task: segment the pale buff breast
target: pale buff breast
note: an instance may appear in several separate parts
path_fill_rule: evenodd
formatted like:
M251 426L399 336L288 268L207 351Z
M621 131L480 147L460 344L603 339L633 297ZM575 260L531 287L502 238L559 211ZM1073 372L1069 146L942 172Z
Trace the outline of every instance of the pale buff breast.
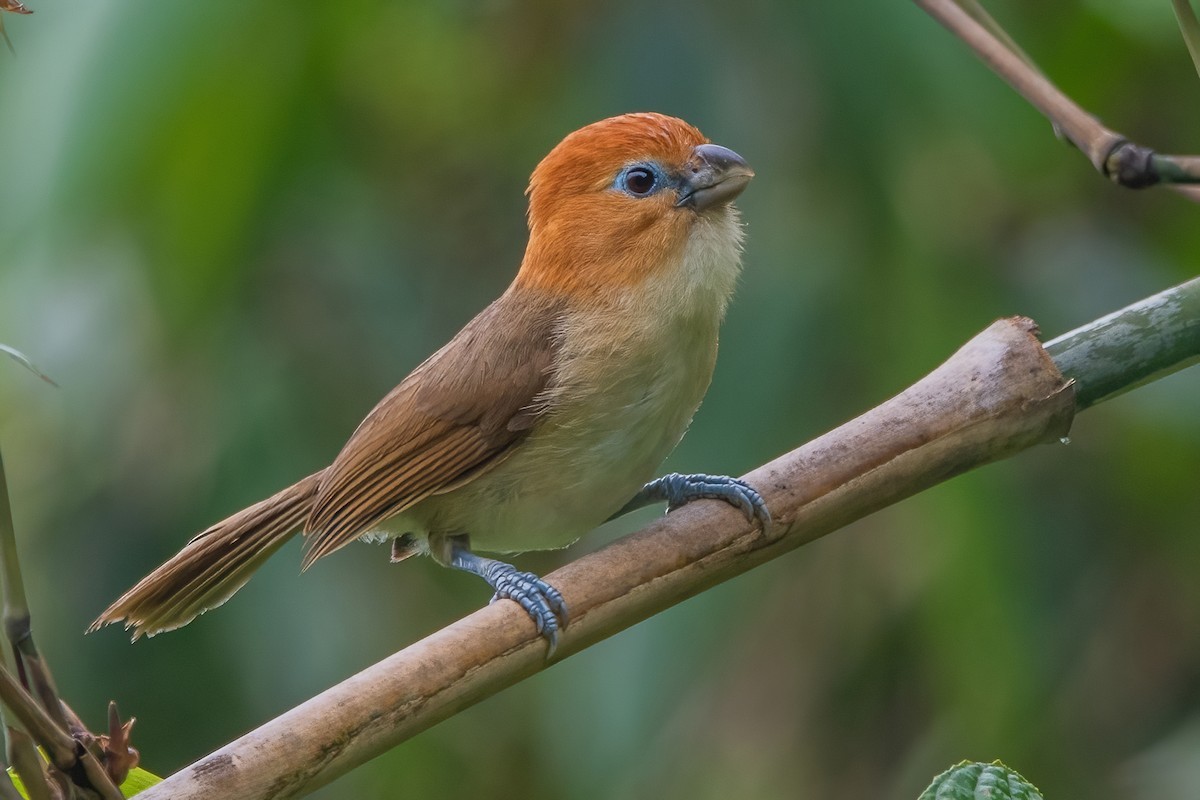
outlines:
M736 281L740 259L740 228L734 210L698 224L680 263L605 307L571 315L561 331L562 343L554 390L544 399L551 411L504 462L464 486L427 499L382 526L388 533L470 533L472 547L481 551L510 552L565 547L618 511L656 471L683 435L710 382L716 356L718 326Z

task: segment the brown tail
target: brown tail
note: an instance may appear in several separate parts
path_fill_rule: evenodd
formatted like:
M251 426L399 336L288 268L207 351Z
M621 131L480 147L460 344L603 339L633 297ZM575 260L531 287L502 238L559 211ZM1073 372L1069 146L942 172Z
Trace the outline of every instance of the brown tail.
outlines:
M281 546L300 531L310 512L322 474L318 472L272 496L212 526L196 536L178 553L147 576L113 603L89 628L89 632L124 619L126 629L133 628L133 639L182 627L203 612L221 605L246 583L257 568Z

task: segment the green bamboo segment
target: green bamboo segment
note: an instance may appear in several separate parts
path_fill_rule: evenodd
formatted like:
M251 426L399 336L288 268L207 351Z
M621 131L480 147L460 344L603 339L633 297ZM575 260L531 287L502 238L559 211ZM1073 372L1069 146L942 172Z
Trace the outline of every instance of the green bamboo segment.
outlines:
M16 627L27 625L29 615L22 574L20 569L10 503L2 455L0 455L0 588L3 598L3 622L7 633Z
M1076 408L1081 410L1200 361L1200 276L1154 295L1047 342L1045 349L1065 376L1075 380Z

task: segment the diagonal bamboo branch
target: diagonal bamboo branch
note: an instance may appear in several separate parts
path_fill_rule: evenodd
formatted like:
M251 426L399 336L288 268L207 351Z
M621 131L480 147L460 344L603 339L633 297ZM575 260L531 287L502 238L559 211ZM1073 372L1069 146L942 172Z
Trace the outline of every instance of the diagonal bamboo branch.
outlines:
M998 320L918 383L873 410L745 476L764 495L775 519L774 539L767 539L732 508L715 502L688 505L646 528L548 575L570 603L573 618L557 651L564 658L691 596L956 474L1065 436L1076 411L1115 395L1120 370L1130 385L1200 360L1200 277L1062 336L1043 348L1029 319ZM545 645L513 603L496 603L468 616L329 689L138 795L145 800L219 798L239 800L298 798L475 703L545 668ZM1119 366L1116 370L1105 357L1105 347ZM1147 319L1161 327L1148 331Z
M1121 134L1106 127L1064 93L1040 72L1028 57L1016 47L998 25L972 0L914 0L914 2L965 43L993 70L1053 123L1056 129L1087 156L1095 169L1119 185L1129 188L1143 188L1161 183L1166 184L1193 200L1200 202L1200 188L1190 184L1200 183L1200 156L1176 156L1160 154L1147 147L1134 143Z
M746 476L771 507L776 538L769 540L732 508L719 503L693 503L635 534L568 565L547 578L565 595L573 620L558 646L560 657L568 656L673 604L952 475L1067 433L1073 411L1073 392L1034 337L1032 323L1021 318L997 322L922 381L881 406ZM466 617L317 696L145 792L146 800L283 798L300 796L475 702L546 667L545 648L518 607L499 602Z
M1056 340L1054 346L1071 378L1064 378L1049 349L1038 344L1031 321L1019 318L996 322L935 371L890 401L745 476L764 495L775 518L775 538L768 540L732 509L719 503L695 503L554 573L548 578L563 591L573 611L571 627L564 633L557 657L564 658L691 596L899 500L974 467L1065 436L1076 409L1113 395L1119 389L1099 350L1120 338L1137 357L1125 361L1129 384L1164 374L1200 357L1200 277ZM484 608L376 664L200 760L138 796L147 800L297 798L471 705L545 668L545 649L528 620L513 604L499 603ZM1134 324L1149 315L1177 336ZM1166 347L1166 357L1146 357Z

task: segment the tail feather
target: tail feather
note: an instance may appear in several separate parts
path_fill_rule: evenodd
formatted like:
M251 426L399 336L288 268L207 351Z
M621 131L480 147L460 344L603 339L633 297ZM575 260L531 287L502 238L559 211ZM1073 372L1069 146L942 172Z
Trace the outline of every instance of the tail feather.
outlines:
M200 614L222 604L247 582L255 570L286 542L300 532L311 510L322 475L318 472L272 496L210 527L193 538L181 551L144 578L112 604L89 628L88 632L124 620L126 629L133 628L133 639L182 627Z

